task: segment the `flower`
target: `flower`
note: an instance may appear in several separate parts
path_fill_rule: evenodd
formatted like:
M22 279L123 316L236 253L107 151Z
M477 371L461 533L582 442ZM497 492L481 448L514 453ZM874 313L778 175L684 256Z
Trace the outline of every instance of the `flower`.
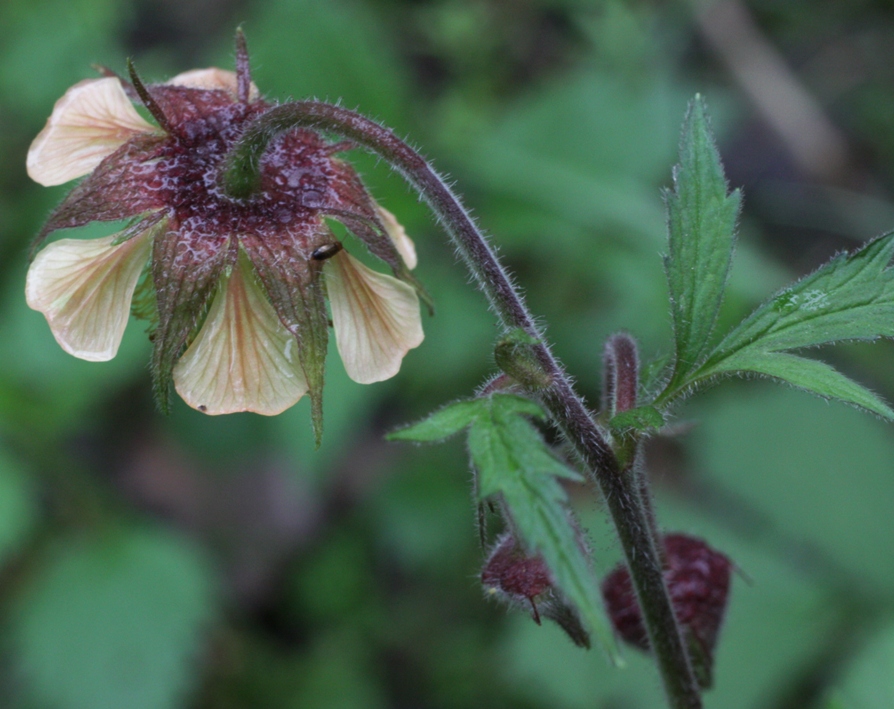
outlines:
M58 185L86 175L50 217L38 242L57 230L99 221L131 220L122 232L96 240L60 239L39 250L27 273L26 296L30 307L43 313L63 350L84 360L103 361L115 357L134 301L134 312L148 310L154 323L153 373L159 402L167 409L171 382L187 404L210 415L246 411L269 415L280 413L309 392L318 424L329 323L324 297L328 294L336 345L349 377L364 384L394 377L405 354L423 341L416 282L408 273L417 261L413 244L395 218L370 197L353 168L335 155L353 146L329 143L317 132L296 129L274 140L261 160L261 190L243 201L226 196L220 186L225 156L249 125L274 106L260 98L242 55L238 73L206 68L180 74L165 84L144 86L134 72L132 84L112 75L77 83L57 102L47 124L31 145L27 160L28 175L43 185ZM376 272L348 253L326 221L336 219L391 268L394 276ZM158 124L149 123L131 102L140 100Z

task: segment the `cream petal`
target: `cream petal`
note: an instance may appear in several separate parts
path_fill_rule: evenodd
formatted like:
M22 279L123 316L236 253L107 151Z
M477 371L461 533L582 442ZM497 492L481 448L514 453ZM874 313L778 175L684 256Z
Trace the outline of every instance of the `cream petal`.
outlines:
M113 243L117 235L91 240L65 239L51 243L39 252L30 267L26 278L26 300L30 307L44 314L57 341L66 352L87 361L108 361L116 355L128 320L133 293L141 273L149 258L152 242L149 230L118 245Z
M89 173L104 159L136 134L152 131L154 127L139 115L129 100L117 78L109 77L82 81L71 87L55 105L47 124L31 144L27 158L27 172L32 179L45 186L59 185Z
M206 68L187 71L177 75L169 80L166 84L191 88L215 90L224 90L236 96L238 85L236 72L215 68ZM249 100L254 102L259 96L259 91L256 85L251 83Z
M417 257L414 243L406 233L404 227L400 224L392 213L379 205L376 205L379 217L388 234L405 263L409 269L415 268L417 264Z
M307 386L299 361L296 341L281 323L256 281L245 260L241 257L240 262L215 296L204 324L195 340L186 351L173 370L175 389L188 405L200 411L212 415L249 411L265 415L276 415L295 404L307 391Z
M392 277L373 271L343 251L327 261L325 269L326 284L331 307L336 343L347 372L352 380L365 384L384 380L396 375L406 352L422 343L423 335L417 293L412 287Z

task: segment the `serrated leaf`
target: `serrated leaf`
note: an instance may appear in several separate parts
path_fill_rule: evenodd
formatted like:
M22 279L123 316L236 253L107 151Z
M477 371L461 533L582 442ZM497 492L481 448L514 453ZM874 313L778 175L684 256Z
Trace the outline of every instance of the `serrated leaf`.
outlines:
M702 367L691 376L693 382L727 374L758 372L780 379L823 396L840 399L888 418L894 418L892 409L876 396L827 365L791 355L780 356L783 351L851 340L871 340L880 337L894 337L894 271L888 267L894 251L894 235L888 234L874 240L852 254L839 254L823 267L772 297L723 339Z
M880 397L861 385L855 382L824 362L808 359L785 353L760 353L747 350L723 361L723 365L732 373L748 372L770 376L824 397L837 399L889 419L894 419L894 411ZM718 368L717 373L724 371Z
M763 305L724 338L706 365L709 369L722 359L746 348L754 348L764 351L777 351L814 346L848 340L870 340L879 337L894 337L894 273L887 267L894 253L894 234L887 234L870 242L855 252L839 254L818 270L777 294Z
M479 413L481 406L480 400L462 400L448 404L419 422L394 431L386 435L386 439L392 441L436 442L448 438L469 426Z
M613 635L603 611L598 582L594 575L585 552L579 543L565 492L557 478L580 480L580 476L552 456L535 427L519 414L515 404L486 399L486 406L472 424L469 434L469 448L473 462L478 472L478 493L480 501L499 493L508 508L516 529L531 553L541 555L552 573L554 581L567 600L576 607L582 619L611 655L615 654Z
M709 340L715 325L731 265L737 219L742 199L738 190L728 195L728 188L719 154L712 135L704 101L698 94L690 104L683 127L680 151L680 162L674 171L675 190L666 195L669 238L669 252L665 262L673 318L676 355L672 382L680 381L700 364L708 350Z
M173 709L182 705L195 677L195 662L201 642L201 631L212 606L209 574L203 560L175 538L155 532L129 530L102 538L83 538L58 547L33 579L11 617L11 640L25 686L37 705L65 709Z
M417 423L397 430L387 434L386 439L394 441L436 442L444 440L466 428L490 407L496 407L501 411L542 418L546 415L536 403L523 397L509 394L495 394L488 398L464 399L448 404Z

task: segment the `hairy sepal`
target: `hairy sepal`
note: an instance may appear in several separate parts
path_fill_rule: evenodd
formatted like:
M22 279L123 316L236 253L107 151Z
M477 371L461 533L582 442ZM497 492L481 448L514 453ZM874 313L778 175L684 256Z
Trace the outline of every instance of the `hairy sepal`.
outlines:
M136 215L160 211L164 206L157 193L147 183L145 163L155 158L158 145L164 140L164 136L150 134L133 138L103 160L97 168L66 196L63 201L53 212L31 245L32 257L49 235L60 229L75 228L97 221L118 221L132 218Z
M202 317L206 312L226 266L234 267L237 253L235 242L228 238L207 234L202 238L178 230L170 229L157 236L154 243L152 261L152 276L156 293L158 325L155 331L152 363L153 387L159 407L166 413L170 411L172 375L174 365L195 334Z
M334 237L321 224L297 236L286 233L262 238L250 235L243 238L242 243L281 322L295 338L300 362L308 387L316 446L321 444L323 425L323 392L329 329L321 262L308 258L302 249L312 252L316 248L332 241Z

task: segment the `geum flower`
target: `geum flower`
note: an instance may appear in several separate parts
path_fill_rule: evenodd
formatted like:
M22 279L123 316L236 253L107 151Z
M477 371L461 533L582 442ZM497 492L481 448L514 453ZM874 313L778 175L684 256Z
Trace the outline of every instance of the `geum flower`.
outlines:
M364 384L395 376L406 353L423 341L416 282L408 272L416 263L414 246L394 217L372 199L351 166L334 155L352 147L345 143L331 144L313 130L294 130L273 141L262 159L260 191L245 200L228 199L220 187L224 157L249 124L274 106L259 97L242 58L239 74L218 69L192 70L161 85L144 86L132 71L133 84L113 76L79 82L58 101L46 126L32 143L27 160L28 174L42 185L57 185L88 174L52 214L38 238L38 244L55 231L99 221L132 220L122 232L94 240L61 239L39 250L27 274L27 304L44 314L59 345L76 357L99 362L113 358L118 349L138 285L137 303L149 302L154 319L152 368L157 399L168 409L171 383L189 405L210 415L246 411L269 415L280 413L309 392L318 429L329 322L324 296L328 294L336 344L349 377ZM326 220L337 219L393 270L394 276L377 273L347 253ZM130 100L141 101L159 125L145 121Z

